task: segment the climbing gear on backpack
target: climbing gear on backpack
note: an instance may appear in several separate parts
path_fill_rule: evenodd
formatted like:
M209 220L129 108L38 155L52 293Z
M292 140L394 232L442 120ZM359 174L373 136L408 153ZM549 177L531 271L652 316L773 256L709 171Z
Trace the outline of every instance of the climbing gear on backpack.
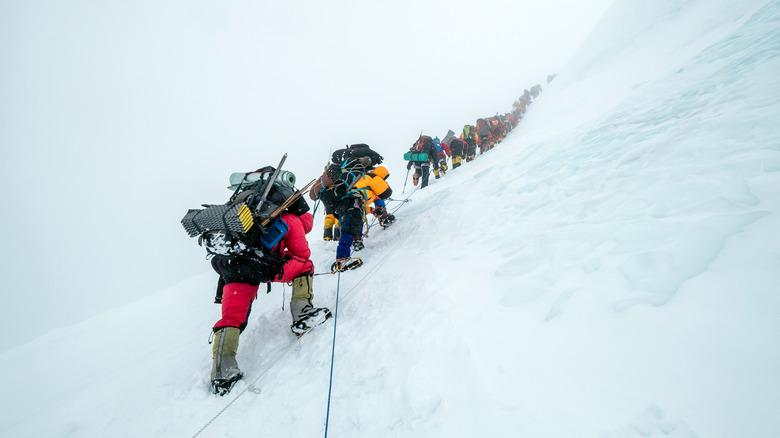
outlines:
M277 218L285 211L299 216L309 211L309 205L300 197L315 181L311 182L296 192L293 187L295 176L289 171L279 171L287 157L285 153L276 169L268 166L252 172L244 173L240 180L235 172L231 177L231 188L235 187L235 191L228 202L223 205L204 205L205 209L190 209L181 221L183 227L190 237L199 236L199 244L205 246L210 256L216 254L227 255L246 254L251 250L265 248L270 249L277 245L288 231L286 223ZM279 180L280 174L284 180Z

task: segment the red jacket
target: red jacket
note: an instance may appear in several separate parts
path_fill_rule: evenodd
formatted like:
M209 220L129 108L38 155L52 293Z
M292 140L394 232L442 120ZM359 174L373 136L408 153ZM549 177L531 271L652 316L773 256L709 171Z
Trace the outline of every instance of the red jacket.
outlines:
M286 261L282 272L276 277L275 281L287 283L299 275L306 272L313 273L314 269L313 263L310 259L311 253L306 236L313 228L313 217L311 213L306 213L300 216L288 213L284 213L281 218L287 225L289 229L282 240L275 248Z
M444 143L441 143L441 147L443 152L445 153L447 157L451 157L451 150L448 144Z

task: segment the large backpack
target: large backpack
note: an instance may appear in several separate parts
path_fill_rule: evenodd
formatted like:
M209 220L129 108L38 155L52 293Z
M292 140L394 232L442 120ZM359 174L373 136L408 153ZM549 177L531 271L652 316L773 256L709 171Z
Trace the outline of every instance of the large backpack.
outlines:
M325 205L334 205L342 199L349 197L356 182L371 168L373 160L369 157L361 157L359 158L349 158L340 164L336 163L332 163L328 165L322 175L309 191L309 195L312 200L320 199Z
M433 141L433 143L435 147L437 152L439 153L443 152L441 145L441 141L437 136Z
M352 158L358 158L369 157L371 160L371 165L373 166L381 164L383 160L383 158L380 154L373 150L366 144L354 144L349 147L350 154L349 157Z
M419 139L414 143L408 152L404 154L404 158L406 161L423 162L427 162L429 159L429 153L433 152L431 148L433 147L433 139L429 136L425 135L421 135Z
M348 147L339 149L332 153L331 158L331 162L341 165L344 161L350 157L350 151Z
M271 250L284 236L288 230L286 224L279 218L285 211L300 216L309 211L309 206L294 187L295 177L291 172L277 172L271 165L252 172L244 173L239 181L235 174L231 176L231 187L235 190L229 201L222 205L204 205L205 209L190 209L181 221L182 225L191 238L199 235L199 244L205 247L210 255L227 255L262 256L263 248ZM267 194L264 200L263 195L267 190Z
M490 128L488 123L484 118L483 120L482 118L477 120L477 134L481 137L487 137L490 131Z
M415 142L410 150L414 152L426 152L430 151L430 147L434 144L432 137L425 135L423 135Z
M471 125L464 125L463 130L463 139L474 139L475 131L473 126Z
M340 165L351 158L357 158L370 157L372 165L382 164L383 158L380 154L373 150L366 144L353 144L345 148L336 150L331 157L331 162Z
M451 141L450 145L451 152L453 157L462 156L467 148L465 141L456 138Z

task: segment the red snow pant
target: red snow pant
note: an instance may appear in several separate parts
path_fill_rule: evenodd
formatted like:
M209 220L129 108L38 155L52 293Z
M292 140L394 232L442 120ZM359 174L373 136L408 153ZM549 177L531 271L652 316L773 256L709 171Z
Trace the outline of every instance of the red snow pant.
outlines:
M242 330L246 327L247 319L251 310L251 304L256 297L259 287L244 283L228 283L223 287L222 304L222 318L214 325L214 329L225 327L236 327Z
M290 256L283 269L275 278L269 277L264 271L262 267L244 259L227 256L215 256L212 260L212 265L226 283L222 289L221 303L222 307L222 317L214 326L214 330L224 327L237 327L242 331L246 326L252 303L257 296L259 285L271 281L289 283L296 277L305 273L310 273L314 271L314 266L310 259L303 257Z

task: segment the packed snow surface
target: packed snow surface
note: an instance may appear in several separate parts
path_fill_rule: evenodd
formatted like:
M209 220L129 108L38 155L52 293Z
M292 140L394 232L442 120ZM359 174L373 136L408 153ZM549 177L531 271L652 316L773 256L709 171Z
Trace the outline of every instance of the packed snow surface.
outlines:
M289 287L279 285L256 301L237 356L246 377L225 398L209 394L210 328L220 315L212 301L217 277L204 259L202 274L155 295L1 353L0 437L42 437L318 437L327 432L332 437L775 437L780 436L780 322L780 62L780 1L616 1L568 66L541 92L516 130L495 148L419 190L406 183L402 155L408 145L380 152L386 157L395 199L411 198L409 203L390 202L398 221L386 230L370 227L360 270L315 277L315 305L330 307L338 316L299 340L290 333ZM320 240L321 208L309 238L318 272L326 272L335 257L335 243ZM452 121L455 130L471 121ZM332 357L332 395L328 400Z

